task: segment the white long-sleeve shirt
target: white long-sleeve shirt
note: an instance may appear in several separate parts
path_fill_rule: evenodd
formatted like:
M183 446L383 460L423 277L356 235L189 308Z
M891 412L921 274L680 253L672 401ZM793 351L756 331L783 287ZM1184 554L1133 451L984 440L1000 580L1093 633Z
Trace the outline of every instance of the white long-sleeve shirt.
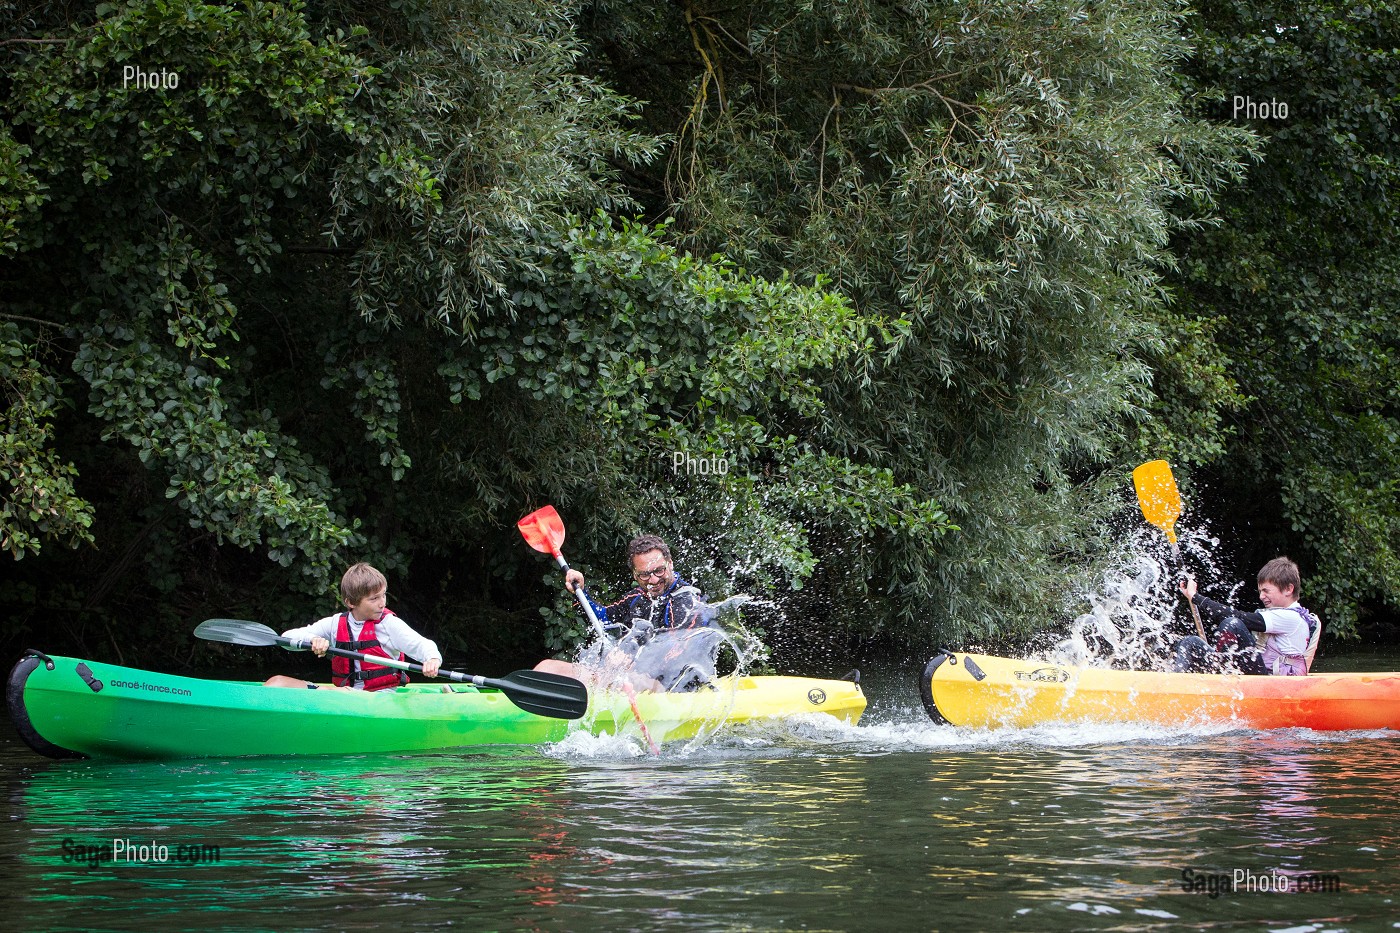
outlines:
M1310 633L1306 617L1299 610L1301 605L1296 601L1287 607L1277 608L1263 608L1258 610L1266 625L1266 647L1271 647L1283 656L1305 656L1309 641Z
M422 663L432 660L442 661L442 657L436 644L431 640L424 638L399 617L390 612L383 620L376 623L376 636L383 650L392 657L396 657L400 652ZM283 637L291 640L309 642L312 638L321 637L335 644L341 612L319 620L311 625L288 630L282 633ZM349 620L350 633L353 640L359 640L365 622L356 619L352 613ZM354 670L360 670L360 661L353 660ZM355 683L355 689L363 689L363 683Z

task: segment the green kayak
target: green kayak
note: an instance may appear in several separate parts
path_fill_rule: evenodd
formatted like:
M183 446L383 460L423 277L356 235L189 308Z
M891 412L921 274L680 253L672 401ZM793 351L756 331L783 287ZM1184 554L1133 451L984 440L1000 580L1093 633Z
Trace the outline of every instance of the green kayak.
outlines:
M520 709L497 689L425 683L371 693L327 688L314 690L266 687L258 683L206 680L31 652L13 667L6 687L10 714L22 738L37 752L56 759L85 756L136 759L403 752L491 745L543 744L560 740L576 730L600 734L640 734L626 696L591 690L587 714L579 720L546 718ZM763 676L721 678L712 688L689 693L638 693L637 708L656 742L685 740L723 724L823 713L854 724L867 704L857 681Z

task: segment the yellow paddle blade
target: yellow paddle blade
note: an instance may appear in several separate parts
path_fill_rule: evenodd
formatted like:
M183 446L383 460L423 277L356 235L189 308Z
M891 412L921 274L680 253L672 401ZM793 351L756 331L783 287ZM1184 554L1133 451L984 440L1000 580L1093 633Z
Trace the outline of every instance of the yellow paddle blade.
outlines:
M1174 525L1182 510L1181 498L1169 465L1166 460L1155 460L1141 465L1133 471L1133 481L1145 520L1164 531L1170 543L1176 544Z

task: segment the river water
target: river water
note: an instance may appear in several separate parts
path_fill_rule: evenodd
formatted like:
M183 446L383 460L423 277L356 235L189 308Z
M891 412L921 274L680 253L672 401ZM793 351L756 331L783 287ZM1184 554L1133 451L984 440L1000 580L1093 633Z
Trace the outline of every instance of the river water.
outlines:
M7 927L51 930L432 929L657 930L1154 930L1190 927L1288 931L1400 929L1400 736L1392 732L1328 734L1299 731L1161 730L1126 725L980 733L932 725L916 701L913 671L898 671L870 685L873 705L859 727L814 719L756 731L723 733L701 747L648 756L634 738L576 736L555 746L402 756L181 761L169 763L51 762L31 754L5 725L6 814L0 848L6 875ZM122 839L123 861L106 856Z

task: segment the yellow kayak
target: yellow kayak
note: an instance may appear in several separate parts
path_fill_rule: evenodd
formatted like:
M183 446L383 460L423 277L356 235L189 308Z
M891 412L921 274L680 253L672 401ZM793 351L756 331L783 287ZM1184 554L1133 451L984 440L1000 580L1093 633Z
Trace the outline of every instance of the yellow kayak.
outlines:
M789 676L720 677L712 687L686 693L636 693L637 704L651 737L659 743L686 740L717 726L767 720L778 720L804 713L823 713L850 724L857 724L868 704L859 683L848 680L829 680ZM610 730L604 725L603 730L628 733L634 725L628 699L621 693L600 692L593 694L590 715L583 720L584 727L599 731L592 721L618 724Z
M1139 722L1171 726L1222 723L1257 729L1297 727L1321 730L1400 729L1400 672L1356 672L1289 677L1132 671L1078 667L976 654L942 652L927 663L920 682L924 707L935 722L982 728L1026 727L1049 723Z

